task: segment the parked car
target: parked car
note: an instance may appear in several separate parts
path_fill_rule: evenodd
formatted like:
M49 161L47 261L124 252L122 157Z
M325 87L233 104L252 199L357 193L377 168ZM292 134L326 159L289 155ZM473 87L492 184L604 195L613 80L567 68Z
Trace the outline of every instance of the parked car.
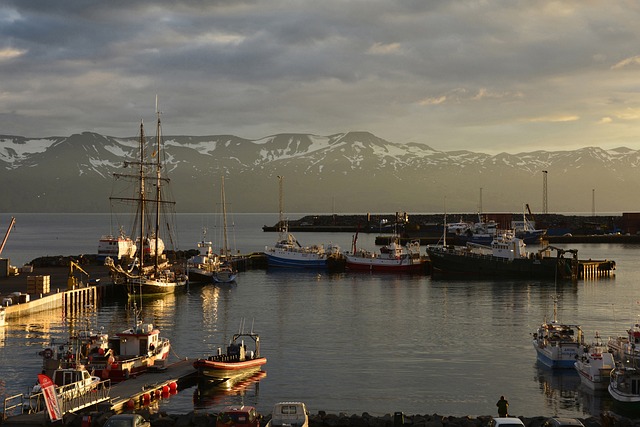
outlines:
M308 411L305 404L301 402L281 402L275 404L272 414L271 420L267 423L266 427L279 427L283 426L292 427L308 427Z
M218 413L216 420L216 427L260 427L260 418L254 406L246 406L230 406L223 408L223 410Z
M584 427L584 424L580 420L573 418L549 418L544 422L544 427Z
M488 427L526 427L521 419L514 417L496 417L491 420Z
M106 422L103 427L149 427L152 425L144 417L139 414L118 414L110 417Z

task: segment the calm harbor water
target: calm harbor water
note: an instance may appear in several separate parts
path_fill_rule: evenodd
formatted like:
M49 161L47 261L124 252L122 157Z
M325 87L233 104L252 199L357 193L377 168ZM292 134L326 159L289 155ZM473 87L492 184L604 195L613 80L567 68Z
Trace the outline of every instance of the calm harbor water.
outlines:
M215 411L227 404L250 403L266 414L277 400L304 400L312 411L383 414L402 411L408 414L495 415L495 403L502 394L510 401L510 411L513 415L586 417L613 408L607 393L598 394L582 388L575 372L555 373L537 364L531 334L543 319L552 315L554 293L559 295L559 320L582 325L587 341L598 331L604 337L622 334L640 315L638 245L576 245L562 247L579 249L580 258L613 259L619 265L615 277L558 285L536 280L466 280L410 276L253 270L241 273L235 286L191 286L188 292L143 301L146 320L155 323L172 343L172 360L205 356L224 346L243 320L261 336L266 376L258 382L242 384L231 390L190 388L160 402L160 409L181 414L193 410ZM108 231L109 215L24 215L16 215L17 223L2 254L18 266L38 256L95 253L97 238ZM74 320L56 312L33 315L0 329L0 397L27 391L35 381L42 360L36 354L53 339L65 339ZM235 214L234 242L240 252L260 251L275 241L275 233L263 233L260 226L277 222L277 214ZM198 214L179 214L179 249L191 249L202 236L202 227L210 227L209 239L215 241L215 217ZM125 321L126 300L112 299L88 314L92 322L111 334L130 326ZM348 250L351 234L297 233L303 244L335 242ZM374 249L374 235L360 235L358 245ZM1 215L0 221L8 223L10 215Z

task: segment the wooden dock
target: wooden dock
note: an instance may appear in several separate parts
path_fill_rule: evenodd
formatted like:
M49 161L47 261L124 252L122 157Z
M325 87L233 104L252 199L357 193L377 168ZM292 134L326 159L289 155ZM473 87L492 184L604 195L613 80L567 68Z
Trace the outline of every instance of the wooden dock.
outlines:
M165 369L147 372L141 375L116 384L112 385L111 390L111 398L108 409L118 412L126 409L128 410L143 406L153 401L163 398L168 398L171 394L175 394L181 389L194 385L197 380L197 372L193 366L194 360L184 359L170 365Z

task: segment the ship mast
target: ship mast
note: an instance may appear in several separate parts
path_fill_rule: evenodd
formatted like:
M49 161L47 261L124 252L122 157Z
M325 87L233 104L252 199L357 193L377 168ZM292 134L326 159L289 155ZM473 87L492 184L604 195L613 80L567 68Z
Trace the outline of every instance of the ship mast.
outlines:
M226 203L224 185L224 174L221 179L222 184L221 187L221 195L223 214L223 255L227 258L229 254L228 248L227 225L227 220Z
M158 98L156 94L156 104L157 126L156 132L157 134L156 165L156 210L155 233L155 250L154 265L156 274L158 273L159 267L159 239L160 217L161 190L160 186L161 182L161 163L160 159L161 139L161 126L160 113L158 107Z
M140 170L140 192L139 196L140 222L140 259L139 261L140 265L139 270L141 276L144 270L144 239L145 227L144 223L145 213L145 191L144 148L144 143L145 139L143 122L141 119L140 130L140 164L139 162Z

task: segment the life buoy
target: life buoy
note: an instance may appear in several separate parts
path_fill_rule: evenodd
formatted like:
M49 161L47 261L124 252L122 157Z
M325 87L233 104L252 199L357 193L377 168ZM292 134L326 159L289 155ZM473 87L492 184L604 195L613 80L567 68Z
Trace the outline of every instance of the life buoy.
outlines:
M43 356L44 358L49 359L53 357L53 350L50 348L46 348L43 352Z

